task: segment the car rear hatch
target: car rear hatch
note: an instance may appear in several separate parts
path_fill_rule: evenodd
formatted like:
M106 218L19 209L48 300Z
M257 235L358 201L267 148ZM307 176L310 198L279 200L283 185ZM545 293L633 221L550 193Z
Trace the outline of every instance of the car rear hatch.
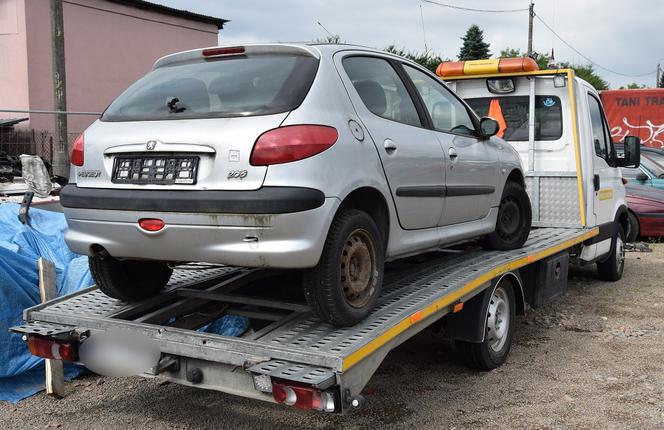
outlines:
M268 167L250 165L250 158L253 145L261 134L280 125L291 111L302 103L316 75L318 60L316 52L296 45L258 45L246 47L212 48L175 54L158 60L153 70L130 87L109 106L100 119L83 134L83 165L74 167L78 187L167 189L253 190L261 187Z

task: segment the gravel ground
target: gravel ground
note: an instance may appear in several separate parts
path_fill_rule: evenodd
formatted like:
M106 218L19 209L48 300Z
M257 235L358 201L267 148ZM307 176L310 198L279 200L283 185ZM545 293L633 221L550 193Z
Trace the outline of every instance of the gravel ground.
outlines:
M468 428L585 429L664 429L664 245L654 245L652 253L629 253L624 278L615 284L596 281L592 270L574 270L566 297L518 319L516 336L508 362L500 369L486 373L467 370L456 362L453 350L430 332L421 333L392 352L383 363L364 391L367 401L364 409L346 417L340 417L302 411L214 392L138 378L119 379L89 376L67 383L67 397L58 401L41 393L16 405L0 402L0 429L60 428L73 429L104 429L287 428L291 429L424 428L464 429Z

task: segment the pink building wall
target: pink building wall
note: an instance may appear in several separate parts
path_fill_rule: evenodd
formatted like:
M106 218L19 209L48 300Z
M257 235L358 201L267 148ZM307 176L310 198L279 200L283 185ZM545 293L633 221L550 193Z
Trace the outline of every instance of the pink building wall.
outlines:
M28 70L26 25L24 9L24 0L0 0L0 107L23 109L27 109L29 105L28 80ZM26 117L25 114L11 113L0 113L0 118L17 118Z
M65 0L63 4L65 43L67 94L67 106L69 111L87 111L100 112L131 83L149 71L156 58L178 51L217 45L218 35L218 26L102 0ZM17 3L17 11L24 10L27 34L25 46L27 61L27 79L30 109L53 109L53 100L49 2L44 0L0 0L0 4L7 1ZM18 86L5 89L5 83L0 80L0 95L7 91L12 94L13 99L0 96L0 106L21 102L25 78L15 77ZM83 131L97 117L69 115L68 120L68 131L73 134ZM53 130L53 116L32 114L29 126L35 129ZM25 68L11 73L26 76ZM24 3L23 9L19 3Z

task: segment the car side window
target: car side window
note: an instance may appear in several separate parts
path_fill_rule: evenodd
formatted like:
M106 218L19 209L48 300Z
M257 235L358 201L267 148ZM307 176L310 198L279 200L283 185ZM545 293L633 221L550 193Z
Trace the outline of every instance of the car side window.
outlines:
M588 99L591 123L593 142L596 155L604 159L609 163L613 157L611 149L611 143L607 134L602 115L601 105L597 99L588 92Z
M417 69L406 64L403 64L404 69L414 84L426 107L432 120L434 128L439 131L455 133L467 135L474 135L474 125L466 107L441 83Z
M399 75L387 60L375 57L352 56L343 59L343 67L367 109L376 115L387 119L414 126L422 126L416 107Z

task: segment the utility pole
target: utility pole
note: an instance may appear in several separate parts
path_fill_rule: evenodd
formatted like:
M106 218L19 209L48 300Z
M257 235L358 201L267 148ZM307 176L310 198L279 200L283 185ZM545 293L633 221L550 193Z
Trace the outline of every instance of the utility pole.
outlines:
M527 56L529 57L532 55L533 51L532 47L533 37L533 30L534 8L534 4L531 0L531 2L529 6L529 18L528 35Z
M54 101L54 111L67 111L66 98L65 52L63 13L62 0L50 0L51 28L52 52L53 79ZM52 164L54 175L69 178L69 173L67 117L65 113L55 114L55 134Z
M655 88L660 88L661 76L662 71L660 63L657 64L656 81Z

